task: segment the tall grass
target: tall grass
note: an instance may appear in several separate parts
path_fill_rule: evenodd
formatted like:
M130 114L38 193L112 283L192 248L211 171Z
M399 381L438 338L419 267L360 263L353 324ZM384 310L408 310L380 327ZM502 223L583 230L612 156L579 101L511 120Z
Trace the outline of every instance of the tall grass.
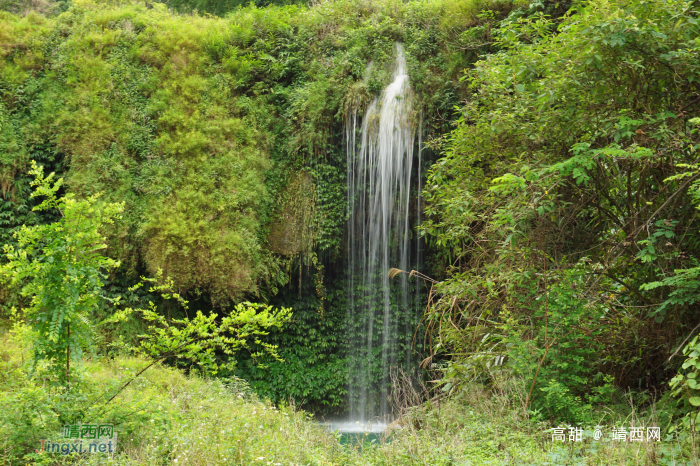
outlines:
M71 397L59 388L48 385L40 376L29 378L24 365L28 358L20 339L5 333L0 341L0 464L78 465L338 465L560 465L571 464L600 465L695 465L699 463L693 436L689 433L667 436L658 443L617 442L606 438L596 441L589 426L581 442L553 442L549 423L529 417L512 401L522 398L523 384L508 379L488 390L474 386L449 397L439 396L416 406L403 406L402 414L381 439L370 442L360 439L342 446L337 434L329 432L309 415L295 408L291 403L275 406L256 397L242 380L207 379L167 367L154 367L129 385L115 400L104 406L100 397L132 378L147 362L137 357L89 360L84 365L82 377L71 390ZM118 452L112 458L102 454L85 455L33 454L41 438L59 441L61 426L81 414L85 422L114 422L119 436ZM628 411L608 412L603 428L607 438L612 426L641 426L658 425L660 419L653 403L650 409L642 410L630 404Z

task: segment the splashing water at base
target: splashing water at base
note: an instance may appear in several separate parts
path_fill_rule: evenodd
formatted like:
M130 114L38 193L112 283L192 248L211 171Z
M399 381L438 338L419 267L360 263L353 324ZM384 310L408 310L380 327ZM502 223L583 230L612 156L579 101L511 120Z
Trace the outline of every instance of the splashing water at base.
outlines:
M323 424L331 431L337 431L343 433L381 433L387 430L387 424L382 422L373 422L363 423L359 421L330 421Z

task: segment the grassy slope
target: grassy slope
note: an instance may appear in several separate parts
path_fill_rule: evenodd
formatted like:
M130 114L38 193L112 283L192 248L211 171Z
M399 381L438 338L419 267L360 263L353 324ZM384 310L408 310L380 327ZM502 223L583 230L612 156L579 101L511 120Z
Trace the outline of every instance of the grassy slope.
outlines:
M595 443L589 438L574 448L552 444L545 425L523 419L521 412L511 407L512 393L488 397L479 392L467 392L447 402L411 409L399 422L388 443L341 446L336 437L319 426L306 414L289 406L275 406L251 396L244 383L207 380L166 367L154 367L127 387L122 393L106 406L99 395L113 391L148 363L140 358L126 357L109 360L93 360L85 363L83 380L75 381L71 395L28 379L23 364L27 357L17 340L5 334L1 340L0 365L0 456L5 464L71 464L208 465L225 464L248 465L434 465L533 464L695 464L676 461L681 457L678 443L665 441L662 445ZM42 438L57 439L62 425L74 422L82 412L86 421L116 423L119 435L119 452L112 461L101 454L83 458L44 453L40 455L30 453ZM621 420L617 424L630 425L630 419ZM686 458L692 455L685 441ZM637 419L646 424L650 419Z

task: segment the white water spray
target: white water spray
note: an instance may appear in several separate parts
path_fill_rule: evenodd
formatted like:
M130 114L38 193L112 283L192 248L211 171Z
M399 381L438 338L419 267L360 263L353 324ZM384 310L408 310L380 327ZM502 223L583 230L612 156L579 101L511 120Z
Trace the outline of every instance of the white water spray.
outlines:
M395 278L394 291L398 296L391 300L391 284L387 274L391 266L410 271L412 254L410 215L409 209L416 129L412 112L412 94L406 71L406 62L402 47L398 44L392 83L366 108L359 129L357 110L350 115L346 123L348 164L349 248L350 283L348 325L351 350L349 357L351 368L351 379L349 389L351 418L363 421L377 416L384 417L389 413L388 390L390 368L397 365L397 354L405 360L410 360L410 348L405 334L412 329L410 316L415 315L414 298L409 291L406 274ZM396 338L400 328L402 335ZM376 392L371 392L374 384Z

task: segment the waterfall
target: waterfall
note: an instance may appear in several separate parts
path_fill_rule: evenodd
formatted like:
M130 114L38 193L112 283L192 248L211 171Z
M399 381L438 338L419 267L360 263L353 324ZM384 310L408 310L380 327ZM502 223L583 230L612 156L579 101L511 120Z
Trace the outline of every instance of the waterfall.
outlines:
M416 265L411 262L417 258L418 242L411 242L412 230L410 211L411 183L414 167L414 150L416 130L412 107L412 95L406 71L406 60L402 47L397 45L393 81L367 108L359 122L357 109L350 113L346 121L348 204L349 211L348 242L350 272L348 326L350 346L350 371L349 394L351 419L368 420L379 416L383 418L390 412L388 388L391 368L396 366L400 357L407 366L410 360L410 344L414 327L416 295L410 292L407 274L402 274L390 281L387 273L392 266L408 271Z

